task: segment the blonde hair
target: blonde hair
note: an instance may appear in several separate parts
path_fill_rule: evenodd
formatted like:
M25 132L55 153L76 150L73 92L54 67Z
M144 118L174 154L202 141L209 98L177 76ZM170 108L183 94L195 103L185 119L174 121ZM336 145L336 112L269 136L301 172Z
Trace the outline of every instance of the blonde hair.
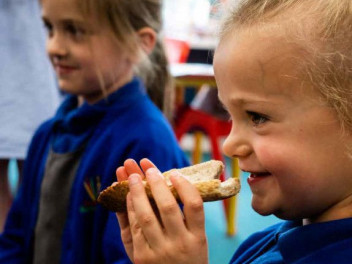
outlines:
M160 36L158 36L156 45L152 52L149 56L143 54L139 46L139 41L136 32L144 27L150 27L159 35L162 28L161 10L162 0L76 0L78 6L86 17L93 16L104 26L108 26L114 34L118 44L128 52L137 53L143 58L142 62L135 68L135 74L141 77L145 84L149 95L153 101L164 113L169 119L171 117L174 93L173 93L171 77L168 68L168 64L165 51Z
M329 105L335 109L338 115L342 128L346 128L352 131L352 0L316 0L312 1L306 0L241 0L235 2L223 22L220 34L220 39L222 39L235 30L239 28L247 28L264 25L271 22L276 21L279 26L284 26L289 32L286 37L298 44L309 55L300 60L304 71L314 87L318 89Z

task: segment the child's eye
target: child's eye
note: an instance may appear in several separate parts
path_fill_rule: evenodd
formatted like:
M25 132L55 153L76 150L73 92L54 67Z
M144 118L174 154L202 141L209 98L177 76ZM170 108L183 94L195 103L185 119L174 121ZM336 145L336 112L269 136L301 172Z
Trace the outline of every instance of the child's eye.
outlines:
M48 35L49 36L53 35L52 34L53 28L51 24L46 21L43 21L44 25L44 29L45 28Z
M65 31L72 36L76 38L82 37L85 33L85 30L81 28L76 26L76 25L70 23L70 24L65 25Z
M247 111L247 113L250 118L252 122L255 126L262 124L268 121L270 119L266 116L258 113L257 112Z

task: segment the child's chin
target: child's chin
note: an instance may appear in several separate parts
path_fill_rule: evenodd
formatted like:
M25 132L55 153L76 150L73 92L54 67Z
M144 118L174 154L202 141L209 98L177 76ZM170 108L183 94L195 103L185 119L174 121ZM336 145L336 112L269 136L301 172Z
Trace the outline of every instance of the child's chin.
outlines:
M252 199L252 207L254 211L263 216L267 216L273 214L273 210L269 209L271 208L266 208L265 206L258 204L256 204Z
M68 85L64 82L59 82L59 87L62 92L67 93L73 94L75 89L74 89L69 85Z
M81 94L79 90L79 89L76 88L65 84L61 84L61 86L59 82L59 88L61 92L73 95L79 95Z
M272 214L274 213L268 212L270 211L260 210L253 208L254 210L255 211L259 214L263 216L267 216Z
M254 211L263 216L274 215L280 218L282 218L284 217L284 213L279 207L272 204L266 203L262 200L264 199L260 199L254 195L252 198L252 204L251 204Z

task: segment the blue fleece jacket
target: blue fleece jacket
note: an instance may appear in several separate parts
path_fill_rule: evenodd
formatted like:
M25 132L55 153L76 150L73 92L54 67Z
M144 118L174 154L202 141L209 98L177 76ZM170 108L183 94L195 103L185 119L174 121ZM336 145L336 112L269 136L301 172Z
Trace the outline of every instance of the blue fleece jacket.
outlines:
M352 263L352 217L345 219L302 226L301 222L288 221L274 225L261 232L256 233L249 237L239 248L230 262L232 264L273 264L277 263L296 264L347 264Z
M124 263L130 263L126 255L120 238L119 227L114 213L109 212L93 200L84 187L85 182L90 186L96 198L100 190L108 186L116 180L115 171L127 158L132 158L138 161L145 157L149 158L162 170L189 165L188 161L183 152L178 145L171 128L161 113L145 93L145 88L138 79L134 80L107 98L93 105L85 104L77 108L77 97L69 96L63 103L54 118L42 124L32 139L24 169L24 177L21 187L8 216L4 232L0 237L0 263L16 264L32 262L34 234L38 213L38 205L43 174L49 149L52 148L55 152L67 153L85 145L85 150L80 161L71 191L68 214L62 238L62 248L61 263L69 264Z

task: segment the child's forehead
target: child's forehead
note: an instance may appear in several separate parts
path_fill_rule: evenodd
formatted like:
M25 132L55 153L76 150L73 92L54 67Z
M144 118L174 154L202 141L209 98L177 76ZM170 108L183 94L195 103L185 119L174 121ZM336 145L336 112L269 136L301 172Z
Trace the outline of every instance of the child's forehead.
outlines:
M49 13L53 15L69 16L76 17L83 17L83 13L78 0L42 0L41 2L42 12Z
M69 22L85 26L92 29L97 28L102 28L103 25L95 15L96 14L85 14L82 9L79 5L79 0L42 0L42 14L43 18L49 20L53 22L57 21L58 22Z
M299 88L303 84L311 86L304 71L304 60L307 55L305 50L297 44L287 39L284 35L271 33L266 35L267 32L258 30L246 30L244 31L236 31L221 40L214 56L214 68L215 74L220 90L224 87L258 87L265 88L266 93L279 93L291 95L292 93L301 92Z
M233 32L221 40L215 52L214 61L214 68L222 68L223 65L236 67L234 68L239 69L247 67L254 71L268 71L280 69L283 70L287 67L291 68L301 62L307 54L306 50L296 42L293 41L285 35L277 32L258 29L250 30L244 29L246 30L238 30Z
M79 11L79 6L78 1L74 0L41 0L42 9L49 10L51 11L56 10L57 12L61 12L63 11L75 13Z

